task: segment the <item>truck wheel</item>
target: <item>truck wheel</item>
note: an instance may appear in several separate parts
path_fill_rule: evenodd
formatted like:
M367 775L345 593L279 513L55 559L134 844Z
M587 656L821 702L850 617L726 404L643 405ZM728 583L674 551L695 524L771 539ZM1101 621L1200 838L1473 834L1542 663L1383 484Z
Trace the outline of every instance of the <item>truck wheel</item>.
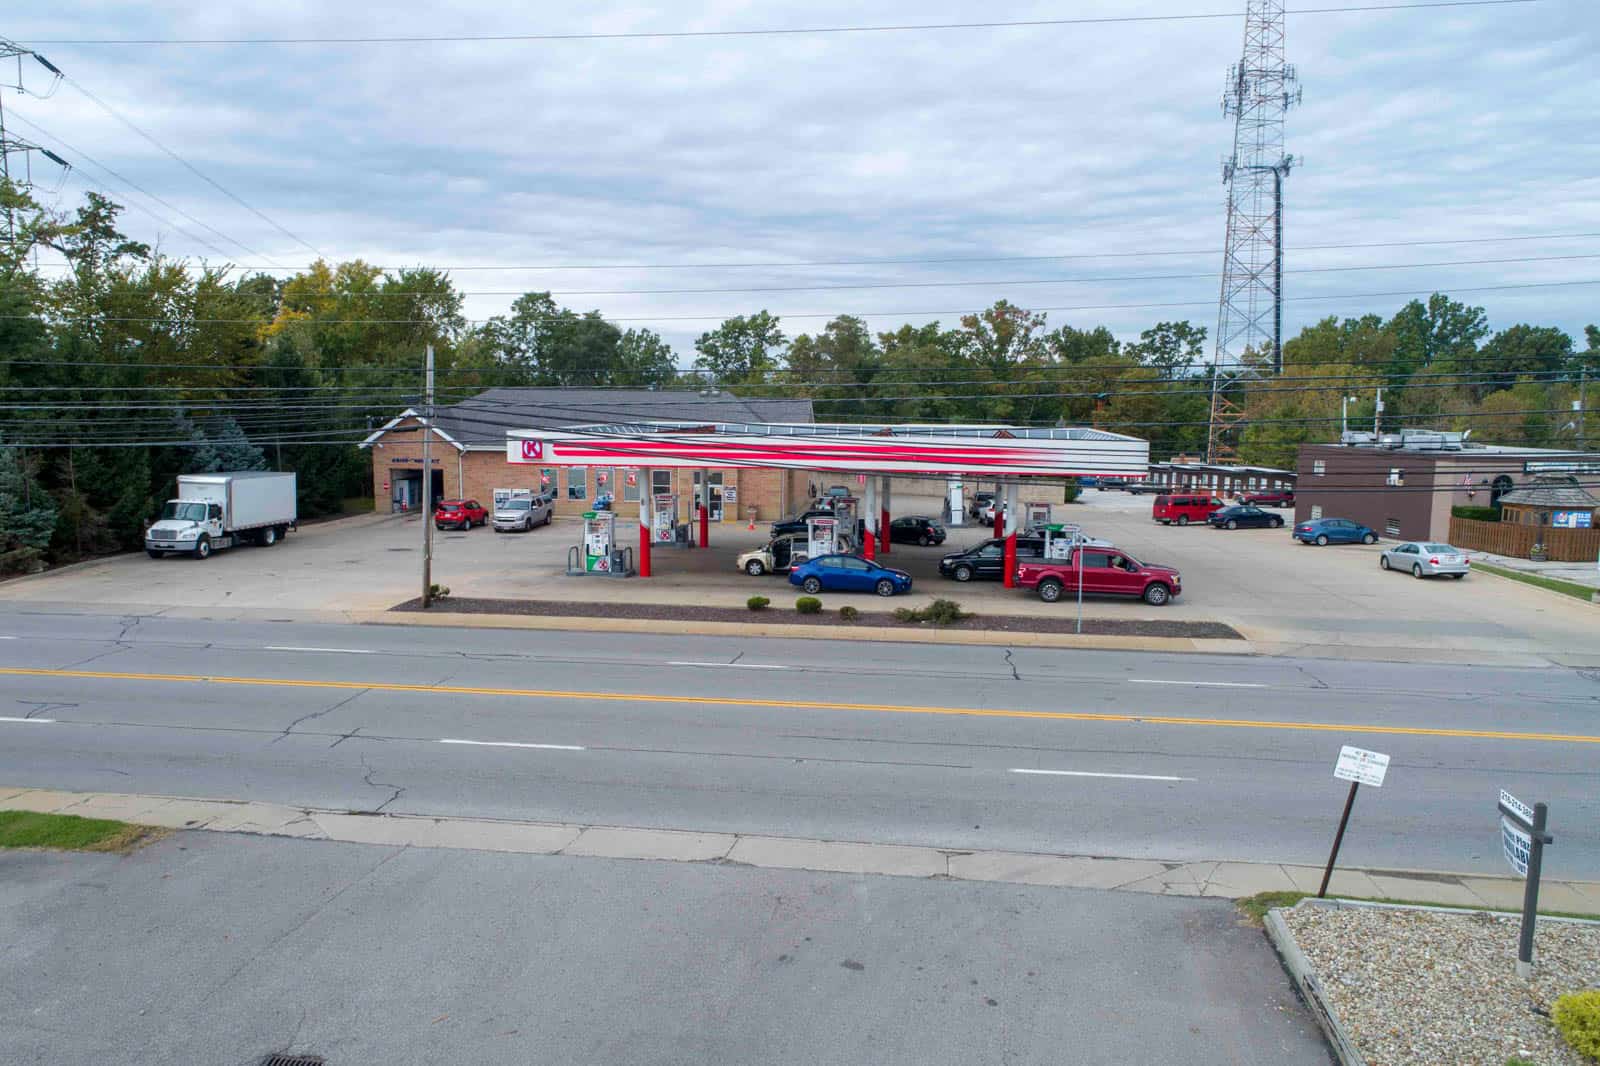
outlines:
M763 563L758 559L752 559L745 565L745 570L748 575L755 577L761 577L765 572L765 568Z
M269 547L274 545L278 539L278 533L276 529L271 526L262 530L259 535L259 544L263 547Z
M160 559L164 557L165 553L159 550L153 549L147 549L147 553L151 559Z
M1164 584L1154 583L1146 588L1143 595L1144 602L1154 606L1163 606L1167 604L1171 597L1169 589Z
M1189 518L1185 515L1180 515L1177 519L1177 524L1180 526L1187 526L1189 523Z
M210 555L212 550L209 535L203 535L198 539L194 553L195 558L202 560L207 559Z
M1064 586L1058 579L1048 578L1041 581L1038 586L1038 595L1043 602L1053 603L1058 601L1062 595Z

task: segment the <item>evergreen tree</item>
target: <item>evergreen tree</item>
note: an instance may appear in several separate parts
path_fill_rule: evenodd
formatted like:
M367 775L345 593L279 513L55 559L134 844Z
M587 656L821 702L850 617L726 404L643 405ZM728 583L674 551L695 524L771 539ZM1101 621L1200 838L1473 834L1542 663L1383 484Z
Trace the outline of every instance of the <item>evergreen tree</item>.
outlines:
M34 481L23 450L0 441L0 572L30 571L38 568L38 559L49 543L55 526L57 509L54 499Z

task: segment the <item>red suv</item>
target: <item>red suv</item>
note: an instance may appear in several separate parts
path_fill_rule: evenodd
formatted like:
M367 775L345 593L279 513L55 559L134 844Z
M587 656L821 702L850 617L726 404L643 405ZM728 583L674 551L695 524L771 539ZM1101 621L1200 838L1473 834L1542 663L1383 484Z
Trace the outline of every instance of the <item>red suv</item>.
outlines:
M1081 559L1081 586L1084 594L1135 596L1154 606L1162 606L1181 594L1181 576L1175 568L1140 562L1114 547L1086 546L1072 549L1070 558L1062 560L1052 559L1030 560L1020 565L1017 572L1018 583L1025 588L1035 588L1043 601L1052 602L1076 594L1080 580L1079 564Z
M469 529L474 525L484 525L487 520L487 511L476 500L444 500L440 502L435 512L434 518L437 528L442 529L452 526L458 529Z
M1184 526L1191 524L1205 524L1211 514L1225 506L1222 500L1208 495L1184 494L1159 495L1153 502L1152 518L1160 523Z

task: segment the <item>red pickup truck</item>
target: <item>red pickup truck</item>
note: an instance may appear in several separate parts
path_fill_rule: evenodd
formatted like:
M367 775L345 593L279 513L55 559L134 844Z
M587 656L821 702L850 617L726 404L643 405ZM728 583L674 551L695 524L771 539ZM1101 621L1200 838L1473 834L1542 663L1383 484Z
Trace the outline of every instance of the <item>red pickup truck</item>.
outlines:
M1295 494L1293 490L1282 490L1249 494L1242 497L1243 503L1248 505L1282 507L1292 507L1295 502Z
M1053 603L1066 596L1076 595L1080 580L1079 561L1082 561L1082 589L1085 594L1134 596L1154 606L1162 606L1181 594L1181 576L1175 568L1141 562L1113 547L1090 546L1072 549L1069 559L1029 559L1018 567L1017 580L1022 587L1036 589L1040 599Z

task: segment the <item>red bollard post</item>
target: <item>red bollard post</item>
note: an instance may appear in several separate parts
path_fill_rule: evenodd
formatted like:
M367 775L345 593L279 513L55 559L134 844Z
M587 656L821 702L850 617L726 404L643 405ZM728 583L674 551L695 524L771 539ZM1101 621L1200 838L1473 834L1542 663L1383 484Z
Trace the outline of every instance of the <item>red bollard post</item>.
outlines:
M1003 563L1003 588L1015 588L1016 556L1017 536L1014 532L1005 537Z
M651 578L651 529L641 521L639 528L639 555L637 567L638 576L642 578Z
M703 549L709 547L709 508L703 504L698 509L699 530L698 535L698 546Z
M880 534L882 539L881 548L883 554L890 554L891 548L891 538L889 534L890 515L887 509L880 510Z

